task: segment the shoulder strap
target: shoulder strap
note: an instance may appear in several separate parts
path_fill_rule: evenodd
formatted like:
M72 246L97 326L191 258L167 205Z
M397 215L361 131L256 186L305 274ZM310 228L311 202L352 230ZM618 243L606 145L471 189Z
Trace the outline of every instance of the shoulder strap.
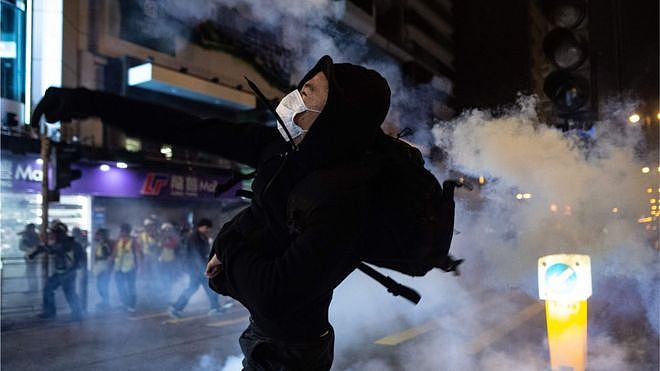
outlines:
M410 301L414 304L418 304L421 299L421 295L413 289L397 282L388 276L386 276L365 264L360 262L358 269L387 288L387 290L395 296L401 296Z

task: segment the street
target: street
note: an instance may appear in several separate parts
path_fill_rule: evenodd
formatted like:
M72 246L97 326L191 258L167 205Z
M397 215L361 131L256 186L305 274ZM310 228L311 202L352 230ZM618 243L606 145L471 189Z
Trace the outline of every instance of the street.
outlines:
M436 277L421 281L424 299L417 307L387 294L361 276L354 273L337 290L331 310L331 318L336 334L334 370L544 370L549 368L544 309L543 303L517 290L502 292L469 292L445 275L445 281L436 281L440 290L456 290L444 298L430 298L427 289ZM249 313L238 304L220 315L208 316L206 302L199 291L181 319L172 319L163 308L138 308L137 313L127 313L118 308L102 313L91 312L83 322L74 322L67 319L66 312L50 322L30 318L12 317L11 321L3 320L2 343L3 370L240 370L241 354L237 339L248 323ZM590 309L588 370L655 370L658 364L658 337L641 318L630 314L627 319L619 318L605 302L594 302Z

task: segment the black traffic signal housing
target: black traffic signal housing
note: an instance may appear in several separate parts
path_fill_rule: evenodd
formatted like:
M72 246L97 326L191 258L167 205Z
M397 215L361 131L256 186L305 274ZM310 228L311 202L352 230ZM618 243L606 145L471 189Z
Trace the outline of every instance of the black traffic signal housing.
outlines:
M80 148L76 147L61 145L55 146L54 161L54 169L53 174L55 181L54 189L57 190L68 187L70 186L72 181L79 179L83 175L80 169L71 168L72 163L78 161L81 157L81 152Z
M588 5L587 0L543 0L543 11L549 25L549 31L545 36L543 42L543 50L546 57L552 66L551 72L545 77L543 89L544 93L553 102L553 116L555 120L555 124L565 130L572 129L586 130L590 129L596 119L596 97L591 76L591 62L589 47L588 18Z

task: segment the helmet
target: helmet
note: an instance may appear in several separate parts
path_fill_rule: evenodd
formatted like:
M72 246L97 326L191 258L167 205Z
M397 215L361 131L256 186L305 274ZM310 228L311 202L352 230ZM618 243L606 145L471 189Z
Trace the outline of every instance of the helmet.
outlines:
M108 229L104 228L100 228L95 231L96 236L103 238L107 238L109 237L109 233Z
M49 231L55 234L66 234L68 231L68 227L62 222L58 219L56 219L50 222Z

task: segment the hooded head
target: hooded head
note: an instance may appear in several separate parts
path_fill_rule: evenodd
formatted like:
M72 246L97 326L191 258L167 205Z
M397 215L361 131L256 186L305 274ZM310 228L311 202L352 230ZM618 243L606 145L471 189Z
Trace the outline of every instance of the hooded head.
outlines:
M328 92L324 107L309 129L300 145L300 163L309 170L333 166L358 160L371 145L378 134L382 133L380 127L389 109L390 99L390 90L386 80L377 72L360 66L346 63L335 64L329 56L324 56L317 63L303 78L298 85L298 90L302 90L305 83L319 73L323 73L328 83Z

